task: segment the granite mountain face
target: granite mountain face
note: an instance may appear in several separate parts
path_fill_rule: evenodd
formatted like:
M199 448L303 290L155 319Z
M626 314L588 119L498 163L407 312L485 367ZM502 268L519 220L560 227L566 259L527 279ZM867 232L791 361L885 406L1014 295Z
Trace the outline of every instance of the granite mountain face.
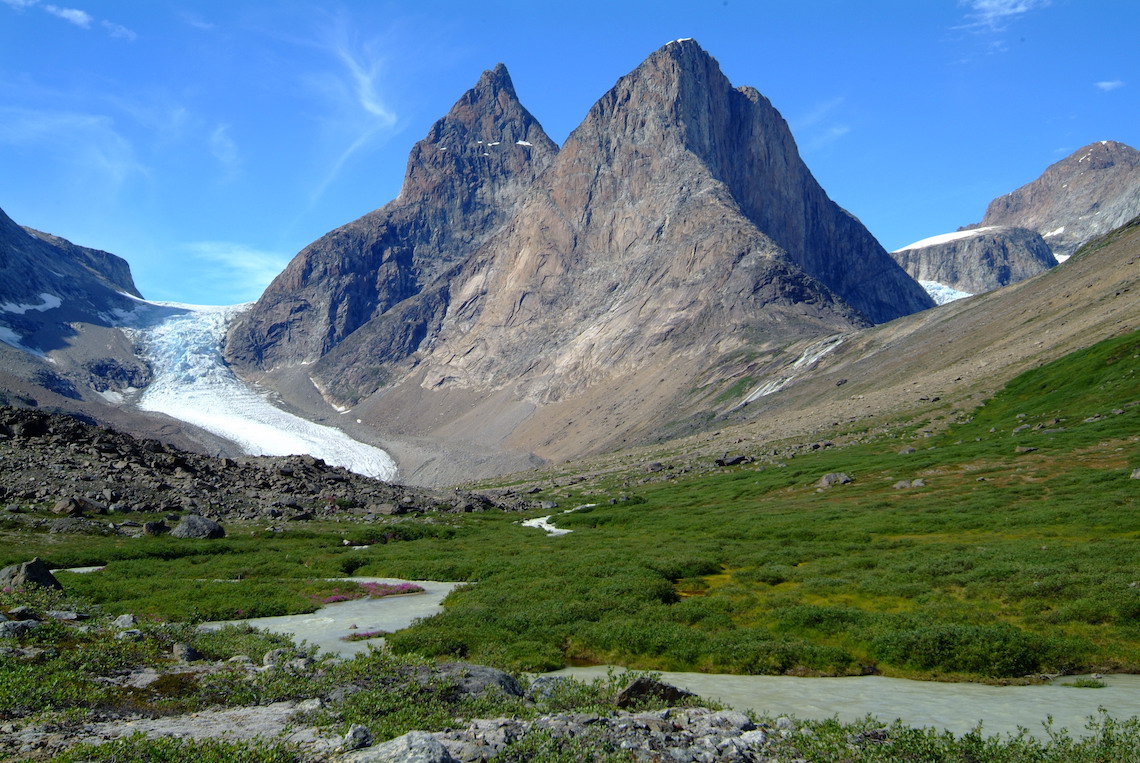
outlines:
M51 351L75 345L79 324L109 326L120 312L130 311L136 304L130 297L139 297L127 262L118 256L103 251L75 245L63 238L20 226L0 210L0 340L39 358Z
M503 66L487 73L413 149L401 195L389 205L329 234L302 251L229 335L228 360L298 401L311 381L334 406L367 403L356 410L367 419L429 435L422 422L480 421L461 428L463 435L481 440L490 429L505 442L540 420L547 429L590 418L572 405L549 420L535 410L578 397L628 395L642 426L685 404L663 378L676 375L690 382L731 357L749 356L767 363L802 340L859 328L929 307L933 304L858 221L828 198L802 162L786 124L769 102L752 88L733 88L712 58L690 39L664 45L598 101L559 151L518 101ZM654 376L654 387L630 381Z

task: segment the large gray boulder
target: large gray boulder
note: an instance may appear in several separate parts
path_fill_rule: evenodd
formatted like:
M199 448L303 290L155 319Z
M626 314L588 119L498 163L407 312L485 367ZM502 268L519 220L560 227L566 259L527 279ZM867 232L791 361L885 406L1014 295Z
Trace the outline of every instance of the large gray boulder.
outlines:
M509 696L522 697L525 693L514 677L500 670L486 666L463 663L441 663L417 678L423 682L429 681L433 678L440 677L451 680L462 693L479 697L488 691L498 691Z
M0 570L0 588L19 588L31 585L36 585L46 588L62 590L62 586L51 572L47 565L37 557L30 561L6 567Z
M198 539L219 539L225 537L226 533L223 527L218 522L196 514L188 514L183 517L179 523L171 533L172 537Z
M446 747L432 734L421 731L411 731L404 735L380 744L342 756L341 760L347 763L459 763L449 753Z

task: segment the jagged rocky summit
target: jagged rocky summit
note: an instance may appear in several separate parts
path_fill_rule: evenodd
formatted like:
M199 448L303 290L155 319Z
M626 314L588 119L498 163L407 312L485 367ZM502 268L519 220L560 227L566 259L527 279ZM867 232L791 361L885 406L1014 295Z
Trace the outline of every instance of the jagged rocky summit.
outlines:
M1099 141L1088 145L1050 166L1035 180L991 202L982 221L975 226L1017 226L1034 230L1042 235L1059 259L1067 258L1086 242L1121 226L1140 214L1140 151L1117 141Z
M597 102L559 150L519 101L503 65L489 71L412 150L400 196L388 205L324 236L301 252L229 332L227 359L298 401L313 384L328 401L397 431L540 449L561 431L563 450L592 447L636 427L649 428L697 405L685 396L697 380L736 356L767 364L796 342L889 320L933 305L856 219L829 199L801 160L787 124L767 100L752 88L734 88L711 57L693 40L678 40L659 49Z

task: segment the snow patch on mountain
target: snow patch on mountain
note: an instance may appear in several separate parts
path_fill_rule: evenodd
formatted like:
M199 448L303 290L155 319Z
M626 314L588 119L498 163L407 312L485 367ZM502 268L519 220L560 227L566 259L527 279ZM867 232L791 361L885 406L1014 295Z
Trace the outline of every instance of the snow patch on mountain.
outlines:
M24 314L29 311L37 311L41 312L60 307L62 303L61 297L48 293L41 293L39 297L42 303L38 304L26 304L6 303L0 304L0 312L16 314Z
M250 305L215 307L160 303L150 303L168 310L158 312L150 325L132 330L141 353L154 369L154 380L139 399L139 409L163 413L234 442L250 455L281 455L308 454L367 476L390 480L396 475L396 464L386 451L354 440L340 429L316 424L280 409L236 377L223 358L222 351L226 330L231 320Z
M825 338L809 345L791 366L777 376L762 383L752 390L748 396L735 407L741 407L757 400L762 397L772 394L788 386L806 370L823 357L841 345L847 336L841 334Z
M920 240L896 250L896 252L933 246L978 235L992 231L1000 226L987 226L974 229L961 231L937 235Z

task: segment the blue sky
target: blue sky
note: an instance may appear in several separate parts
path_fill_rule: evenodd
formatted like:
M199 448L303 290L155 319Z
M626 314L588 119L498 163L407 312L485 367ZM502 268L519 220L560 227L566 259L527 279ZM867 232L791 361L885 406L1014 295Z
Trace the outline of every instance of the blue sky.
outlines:
M488 67L505 62L523 102L559 144L612 84L669 39L695 37L735 83L760 89L789 121L805 161L832 198L860 218L889 250L979 220L988 201L1035 178L1051 163L1094 140L1113 139L1140 148L1140 58L1135 37L1140 25L1140 4L1132 0L751 0L516 2L344 2L0 0L0 206L17 222L125 256L147 298L214 304L252 300L295 253L313 239L391 200L398 191L410 147Z

